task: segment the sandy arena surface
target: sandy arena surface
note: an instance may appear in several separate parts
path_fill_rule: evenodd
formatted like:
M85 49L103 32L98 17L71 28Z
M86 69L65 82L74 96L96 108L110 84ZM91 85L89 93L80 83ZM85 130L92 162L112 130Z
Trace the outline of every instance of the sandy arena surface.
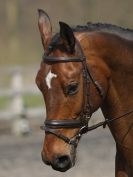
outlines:
M75 167L64 173L56 172L50 167L43 164L40 154L44 136L44 132L33 133L26 137L16 137L12 135L0 135L0 177L58 177L114 177L114 172L115 150L115 145L113 140L107 127L106 129L99 128L99 129L93 131L83 137L78 147L77 156L77 161Z

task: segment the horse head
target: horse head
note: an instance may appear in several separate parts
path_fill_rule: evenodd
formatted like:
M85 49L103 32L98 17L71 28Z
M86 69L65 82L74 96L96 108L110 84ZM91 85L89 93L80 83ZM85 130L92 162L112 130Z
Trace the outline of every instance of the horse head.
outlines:
M85 56L84 51L85 45L86 45L84 41L81 42L73 31L71 27L65 23L61 22L59 23L60 27L60 32L53 36L52 35L52 27L51 22L49 17L43 10L39 10L39 18L38 23L43 46L45 52L42 60L41 65L36 78L36 82L38 87L42 93L45 101L46 109L46 118L45 125L42 127L45 131L45 138L43 147L42 152L42 158L45 163L52 166L56 170L61 171L65 171L75 165L76 148L81 136L86 130L87 125L92 113L96 111L101 105L104 99L108 89L109 84L108 77L106 73L104 65L100 65L99 62L95 63Z

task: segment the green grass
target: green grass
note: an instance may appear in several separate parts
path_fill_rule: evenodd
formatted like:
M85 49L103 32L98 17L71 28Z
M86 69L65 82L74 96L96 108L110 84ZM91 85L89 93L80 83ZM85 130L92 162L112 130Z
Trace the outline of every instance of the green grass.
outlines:
M26 108L33 108L37 107L45 105L44 104L43 98L40 94L40 96L38 95L34 95L30 94L32 95L25 95L23 96L24 106L26 106ZM1 111L3 109L9 108L7 107L10 106L12 99L13 98L1 96L0 99L0 107Z

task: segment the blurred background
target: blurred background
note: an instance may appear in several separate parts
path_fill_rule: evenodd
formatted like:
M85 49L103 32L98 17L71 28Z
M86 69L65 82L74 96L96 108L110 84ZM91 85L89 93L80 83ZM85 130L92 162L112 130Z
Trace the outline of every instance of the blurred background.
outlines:
M49 167L44 166L41 160L40 154L43 141L44 133L39 130L39 125L44 122L45 114L45 105L42 97L35 84L35 78L41 59L43 51L39 34L37 23L38 18L37 9L40 8L44 9L50 16L53 26L53 33L56 33L59 29L58 21L63 21L71 25L83 25L89 22L98 22L115 24L127 28L133 28L133 13L132 8L133 4L133 0L110 0L112 1L104 0L35 0L0 0L0 80L0 160L0 177L7 177L10 173L10 177L31 177L39 177L46 176L44 177L67 176L73 176L78 177L85 176L102 177L106 176L110 177L114 176L114 171L115 145L108 129L104 130L102 129L96 130L83 138L78 149L78 154L76 167L64 174L59 173L54 171ZM103 118L101 113L99 110L94 116L93 123Z

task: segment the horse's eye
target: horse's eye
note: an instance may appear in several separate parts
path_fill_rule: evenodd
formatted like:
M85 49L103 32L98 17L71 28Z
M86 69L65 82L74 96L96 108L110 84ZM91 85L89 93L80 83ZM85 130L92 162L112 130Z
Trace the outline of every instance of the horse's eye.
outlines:
M65 89L65 94L70 95L74 95L78 92L79 88L79 84L77 83L72 83L68 85Z

